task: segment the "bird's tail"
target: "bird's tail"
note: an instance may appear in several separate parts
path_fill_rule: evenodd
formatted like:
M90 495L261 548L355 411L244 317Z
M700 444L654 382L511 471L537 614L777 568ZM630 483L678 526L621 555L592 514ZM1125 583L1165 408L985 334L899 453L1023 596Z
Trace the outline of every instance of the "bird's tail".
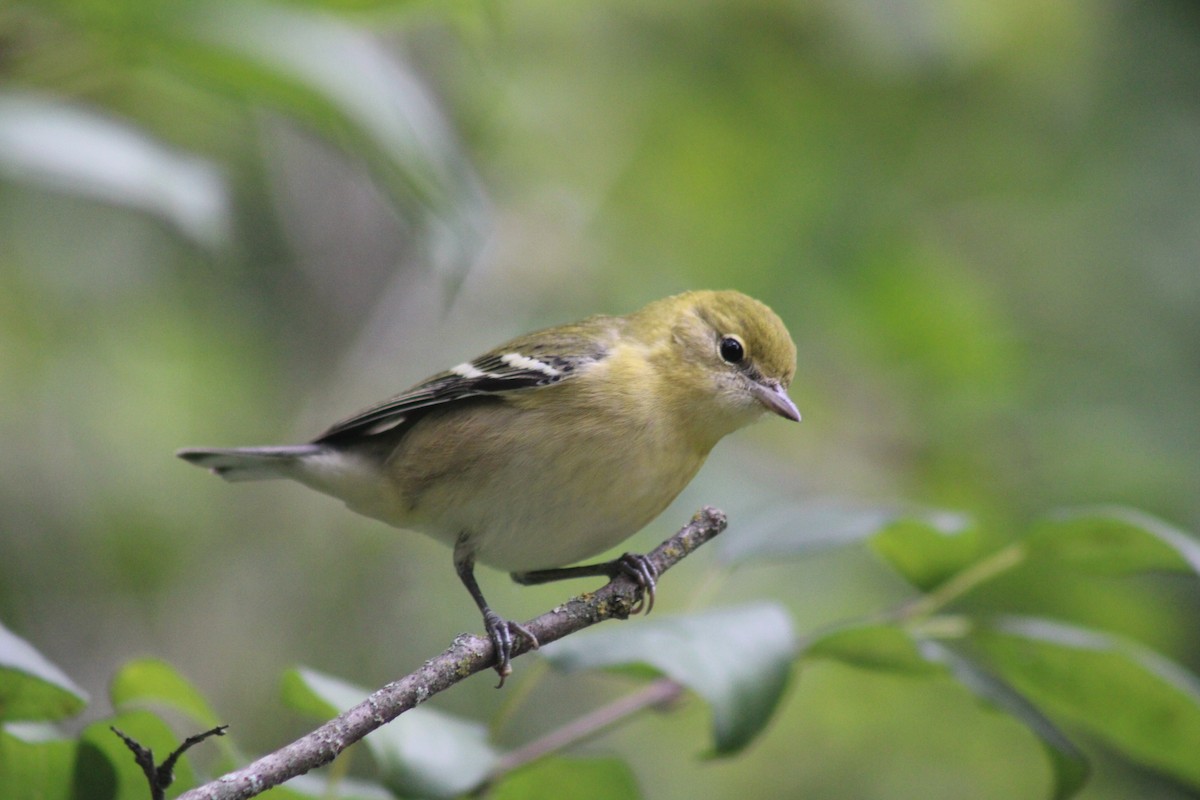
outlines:
M212 448L189 448L177 451L176 455L192 464L206 468L227 481L240 481L287 478L295 476L295 468L302 459L320 454L324 450L323 446L312 444L285 446L267 446L224 449Z

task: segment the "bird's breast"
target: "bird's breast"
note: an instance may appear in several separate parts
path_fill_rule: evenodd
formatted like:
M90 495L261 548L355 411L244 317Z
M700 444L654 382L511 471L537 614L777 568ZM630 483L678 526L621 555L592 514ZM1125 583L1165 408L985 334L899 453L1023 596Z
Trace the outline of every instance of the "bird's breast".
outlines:
M463 421L457 431L426 443L416 438L394 462L405 465L396 482L400 502L408 508L407 519L395 521L403 527L415 527L452 545L464 531L473 539L478 561L508 571L524 571L564 566L596 555L619 544L653 519L680 493L702 465L707 453L689 445L684 435L631 414L573 414L574 424L564 426L551 419L538 422L539 412L497 404ZM419 473L425 447L435 448L426 462L441 464L437 475Z

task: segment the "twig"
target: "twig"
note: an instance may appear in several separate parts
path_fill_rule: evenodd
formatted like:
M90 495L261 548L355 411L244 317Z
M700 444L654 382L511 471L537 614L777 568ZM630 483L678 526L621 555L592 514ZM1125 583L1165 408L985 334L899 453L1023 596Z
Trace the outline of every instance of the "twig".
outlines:
M245 800L289 779L326 764L352 744L403 713L471 675L492 666L496 655L488 638L462 634L448 649L405 677L382 687L357 705L299 739L245 767L181 795L177 800ZM525 624L541 644L549 643L610 618L627 619L638 598L639 588L635 580L621 575L594 593L583 594ZM715 508L705 507L682 529L646 556L660 575L726 528L725 514ZM523 639L514 650L514 658L529 650Z
M1024 542L1018 541L999 550L989 556L971 564L933 589L902 605L889 615L890 619L903 623L931 615L1000 574L1021 565L1028 556L1028 547Z
M110 726L110 730L120 738L134 755L135 761L142 769L148 781L152 800L163 800L166 789L174 782L174 768L177 761L188 749L212 736L223 736L228 726L223 725L189 737L177 748L173 751L161 765L155 765L152 749L144 746L117 728Z
M670 703L682 695L684 688L671 678L660 678L642 689L617 700L569 723L501 757L493 768L489 780L493 781L507 773L552 753L558 752L593 736L641 711Z

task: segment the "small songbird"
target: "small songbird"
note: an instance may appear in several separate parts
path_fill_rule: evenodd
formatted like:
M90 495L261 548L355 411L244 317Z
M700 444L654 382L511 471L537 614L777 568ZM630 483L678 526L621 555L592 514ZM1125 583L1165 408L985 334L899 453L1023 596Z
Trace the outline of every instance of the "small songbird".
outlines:
M488 605L473 572L477 561L508 571L518 583L533 584L573 577L631 575L643 589L636 610L653 606L656 573L646 557L628 554L607 563L567 567L623 542L654 518L687 486L719 439L770 412L798 422L801 415L786 392L795 372L796 349L783 322L769 307L736 291L693 291L662 299L624 316L598 316L524 335L422 382L407 391L330 427L308 444L225 449L189 447L177 455L230 481L287 478L344 501L348 508L396 527L420 531L452 546L456 572L481 611L503 685L517 636L537 648L536 638L521 624L499 617Z

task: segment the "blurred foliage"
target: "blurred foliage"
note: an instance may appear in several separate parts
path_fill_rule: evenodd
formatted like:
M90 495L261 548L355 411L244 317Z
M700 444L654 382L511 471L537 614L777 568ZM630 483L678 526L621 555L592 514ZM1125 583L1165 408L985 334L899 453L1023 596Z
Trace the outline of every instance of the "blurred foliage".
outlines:
M919 590L916 596L861 620L820 629L799 643L788 611L772 603L709 609L581 633L540 648L547 663L567 674L606 669L628 678L657 678L646 690L625 695L505 754L493 741L496 731L476 720L420 704L394 719L394 683L375 692L308 668L289 669L283 676L283 702L290 708L325 721L343 712L370 713L380 726L364 739L376 772L370 780L345 779L352 752L341 752L327 781L308 776L271 790L283 797L444 798L510 795L518 790L540 796L561 796L564 781L575 789L568 795L641 797L627 766L614 759L566 760L558 755L603 731L638 719L645 710L671 705L687 690L705 702L713 719L711 758L734 758L763 735L779 710L796 665L825 659L874 673L937 681L942 688L965 690L986 708L1007 714L1040 742L1051 771L1050 798L1075 798L1088 782L1093 765L1055 719L1070 721L1125 758L1194 788L1200 785L1194 754L1200 746L1200 677L1164 655L1113 634L1052 619L960 610L962 598L1027 562L1045 560L1070 568L1133 571L1147 568L1145 553L1155 552L1195 580L1199 541L1144 515L1114 510L1060 515L1014 543L949 571L942 581L925 586L930 564L945 566L947 543L961 536L958 530L932 535L929 525L882 514L871 531L862 525L863 512L847 512L863 533L843 544L866 542ZM161 754L172 735L145 706L179 713L191 724L216 727L188 738L164 763L173 763L183 750L226 730L198 689L170 666L154 659L129 662L109 687L114 718L85 728L77 745L50 723L78 711L85 699L69 678L23 640L0 628L0 719L24 722L0 724L0 771L11 796L92 800L139 797L142 789L129 755L104 734L107 727L135 751L147 777L163 773L150 751L115 728L134 726L158 739ZM800 530L787 548L779 534L759 539L765 550L744 549L740 558L801 556L812 553L812 544ZM338 718L304 738L342 747L355 724ZM248 761L229 743L211 771L220 775ZM511 701L506 715L540 695L536 674ZM256 786L272 786L283 776L258 763L252 766ZM180 786L193 787L190 763L182 762ZM303 769L311 763L292 751L285 764ZM67 771L77 776L71 791L55 776ZM1067 547L1045 546L1062 538Z
M1192 531L1200 528L1200 225L1200 17L1188 3L986 3L970 0L636 3L301 1L287 3L19 0L0 7L0 618L95 696L129 658L146 652L184 667L251 752L271 748L302 725L273 712L276 676L298 661L370 686L405 672L476 618L439 545L379 528L295 487L227 488L172 461L178 446L302 440L336 419L519 331L601 310L620 312L681 288L735 287L768 301L788 323L801 350L794 394L806 422L786 435L766 424L727 443L680 502L631 547L653 541L703 501L731 512L731 538L780 509L904 503L961 510L980 522L969 553L919 532L876 547L880 554L918 555L905 574L921 589L977 553L1001 552L1048 509L1098 502L1135 506ZM651 798L711 793L825 797L1025 797L1044 785L1041 753L1005 722L973 713L947 685L862 675L835 662L805 667L770 730L739 758L697 766L668 745L697 741L690 710L608 737L598 747L624 756ZM1047 616L1144 642L1195 672L1200 664L1195 581L1171 571L1097 577L1045 557L1005 572L961 600L965 612ZM721 584L722 604L772 597L805 633L901 602L909 589L854 547L784 564L739 566L752 580ZM548 677L556 702L528 705L497 736L511 746L588 708L610 691L606 682ZM1099 766L1082 797L1187 797L1189 790L1107 758L1103 738L1081 740ZM490 599L516 617L560 602L564 587L518 588L485 573ZM483 678L444 698L448 711L487 719L506 701ZM694 599L681 569L658 596L669 612L713 592L693 562ZM1130 556L1158 564L1162 550L1142 542ZM393 630L392 648L367 634Z

